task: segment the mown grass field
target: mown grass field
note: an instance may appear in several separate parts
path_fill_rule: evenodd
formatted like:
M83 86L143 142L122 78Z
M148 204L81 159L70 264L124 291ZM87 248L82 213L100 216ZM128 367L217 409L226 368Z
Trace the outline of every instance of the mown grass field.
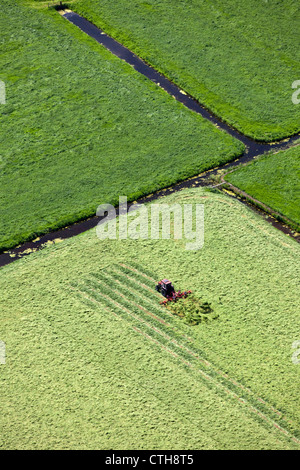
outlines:
M223 119L247 135L259 140L270 141L294 134L300 131L300 106L292 103L292 83L299 78L300 55L299 50L300 32L299 27L300 15L299 4L292 0L277 1L237 0L200 0L186 1L164 0L133 0L129 2L125 0L78 0L70 2L71 8L89 19L149 62Z
M164 198L161 202L205 204L205 246L197 252L185 250L185 240L99 240L93 230L33 254L0 270L1 312L0 339L6 343L7 361L1 368L0 382L1 398L0 404L1 444L2 448L202 449L299 449L300 429L299 382L300 366L292 363L292 343L299 339L300 328L298 307L299 245L276 230L239 202L219 193L192 188ZM218 318L191 327L159 305L159 297L154 289L156 280L169 277L177 289L190 289L201 294L206 301L213 303Z
M286 217L299 226L300 226L300 147L299 145L294 148L279 152L273 155L264 156L244 167L227 175L224 179L231 183Z
M97 206L102 203L117 203L119 195L127 195L131 200L234 158L244 150L241 144L177 102L166 93L69 23L56 12L24 6L21 2L4 0L1 4L0 78L6 85L6 104L0 104L1 137L0 142L0 195L1 207L0 250L4 250L39 235L95 214Z

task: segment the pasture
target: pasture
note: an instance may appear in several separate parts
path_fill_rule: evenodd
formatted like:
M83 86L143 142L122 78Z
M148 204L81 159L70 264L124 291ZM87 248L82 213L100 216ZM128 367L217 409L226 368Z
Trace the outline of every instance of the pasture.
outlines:
M0 338L6 341L7 361L1 372L1 438L3 448L181 449L299 449L299 367L292 362L292 345L299 331L298 298L299 254L298 245L262 220L240 202L203 189L191 189L163 198L168 203L205 203L205 245L198 251L186 251L184 240L99 240L93 230L38 252L1 269L1 319ZM161 297L154 290L156 281L167 275L178 289L190 289L213 304L217 318L191 326L159 304Z

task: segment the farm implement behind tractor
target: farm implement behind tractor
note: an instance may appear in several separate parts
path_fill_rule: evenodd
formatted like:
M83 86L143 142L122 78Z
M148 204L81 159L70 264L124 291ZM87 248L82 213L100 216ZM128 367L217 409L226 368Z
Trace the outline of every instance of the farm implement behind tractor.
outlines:
M164 305L168 303L169 302L175 302L179 299L182 298L186 298L193 291L183 291L185 292L178 291L176 292L173 285L172 284L168 279L164 279L160 281L159 281L155 288L155 289L163 295L166 299L166 300L160 302L160 304Z

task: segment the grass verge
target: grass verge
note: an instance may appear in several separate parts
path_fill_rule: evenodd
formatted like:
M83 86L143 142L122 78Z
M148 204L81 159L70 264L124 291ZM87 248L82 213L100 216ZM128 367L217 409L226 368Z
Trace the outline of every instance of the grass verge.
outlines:
M224 179L245 192L254 198L268 206L279 214L273 216L280 218L280 214L288 218L295 229L299 229L300 225L300 145L272 155L266 155L235 171L226 175Z

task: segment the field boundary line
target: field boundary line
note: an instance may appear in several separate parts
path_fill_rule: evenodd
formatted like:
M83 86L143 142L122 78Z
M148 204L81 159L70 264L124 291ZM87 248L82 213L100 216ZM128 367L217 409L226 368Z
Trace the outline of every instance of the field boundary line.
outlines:
M239 388L243 390L270 409L273 413L277 414L281 419L288 421L288 419L284 417L283 413L278 410L270 404L265 401L265 400L258 396L250 389L229 376L229 375L225 373L211 362L201 357L202 360L206 361L206 365L210 367L219 375L223 377ZM172 329L179 333L180 336L184 337L182 333L179 329L174 326L170 325ZM199 354L194 353L191 351L188 352L195 357L199 358ZM195 344L194 338L186 337L189 341ZM139 297L144 298L143 294L137 294ZM173 315L170 313L171 317ZM125 288L124 284L123 285Z
M118 265L112 265L114 266L110 266L110 269L116 273L128 278L129 280L137 282L138 284L149 292L154 296L159 299L161 296L158 292L153 290L147 285L142 283L142 282L126 273L117 269L118 267Z

